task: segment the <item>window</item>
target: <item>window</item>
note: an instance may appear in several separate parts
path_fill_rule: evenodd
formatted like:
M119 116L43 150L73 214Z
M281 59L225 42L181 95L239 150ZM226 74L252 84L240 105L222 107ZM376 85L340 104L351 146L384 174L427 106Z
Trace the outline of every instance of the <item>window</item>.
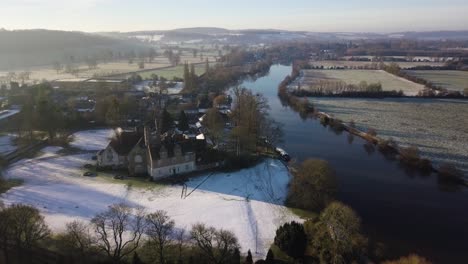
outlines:
M190 170L190 165L185 165L185 167L186 171Z
M143 159L142 158L140 155L136 155L134 159L135 162L138 163L142 163Z

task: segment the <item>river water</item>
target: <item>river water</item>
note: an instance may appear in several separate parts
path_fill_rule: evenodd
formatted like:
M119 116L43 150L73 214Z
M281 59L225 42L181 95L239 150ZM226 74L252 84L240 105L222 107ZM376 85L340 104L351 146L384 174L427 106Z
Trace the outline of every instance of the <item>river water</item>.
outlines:
M394 257L416 253L429 259L435 263L468 263L468 192L465 188L455 189L440 185L435 175L422 175L405 170L397 162L388 160L377 151L365 147L366 142L359 138L350 139L347 133L338 134L322 126L319 121L310 119L304 121L297 113L281 104L277 94L278 85L291 71L291 66L273 65L270 70L269 74L256 80L245 80L241 85L267 97L271 108L270 113L275 120L283 124L284 142L280 144L291 156L299 162L309 157L327 160L337 172L339 187L337 199L352 207L361 217L365 233L374 241L383 242L386 246L386 255Z

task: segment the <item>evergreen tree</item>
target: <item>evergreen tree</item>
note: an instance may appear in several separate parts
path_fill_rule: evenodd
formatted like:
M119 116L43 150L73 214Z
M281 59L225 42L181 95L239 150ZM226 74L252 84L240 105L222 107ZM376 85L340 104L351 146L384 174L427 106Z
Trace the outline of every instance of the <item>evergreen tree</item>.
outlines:
M117 99L118 98L113 97L111 102L108 108L106 115L106 123L110 125L118 125L120 121L120 105Z
M22 122L22 129L23 129L27 132L29 136L29 140L33 140L33 135L34 115L34 105L32 101L33 100L28 99L27 103L25 103L22 107L20 115Z
M181 111L179 117L178 129L181 131L186 131L190 128L189 127L188 119L184 111Z
M274 244L287 254L295 259L299 259L303 257L307 242L306 234L303 225L299 223L293 221L292 223L287 223L282 226L276 231L276 235L274 240Z
M275 262L275 258L272 250L270 248L269 250L266 257L266 264L274 264Z
M167 110L165 108L161 115L160 128L160 134L162 134L168 132L173 126L173 121L172 117L168 111Z
M250 250L248 250L248 253L246 259L245 264L253 264L253 258Z
M208 72L210 68L209 63L209 61L207 57L205 64L205 73Z
M191 75L189 70L189 66L187 62L184 65L184 77L185 91L189 92L192 91L192 80Z
M191 64L190 71L190 77L191 87L191 91L195 91L198 87L197 86L198 75L197 77L195 70L195 65L193 64Z
M236 264L240 263L241 261L240 250L237 248L236 248L233 253L232 260L231 258L231 263Z

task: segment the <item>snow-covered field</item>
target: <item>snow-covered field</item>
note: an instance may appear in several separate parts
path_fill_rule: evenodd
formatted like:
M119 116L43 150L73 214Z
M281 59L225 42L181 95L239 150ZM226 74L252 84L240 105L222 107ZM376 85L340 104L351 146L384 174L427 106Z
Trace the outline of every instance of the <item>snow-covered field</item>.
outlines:
M149 185L145 187L131 187L122 182L101 178L89 178L81 176L83 172L83 165L91 162L92 153L86 154L63 156L57 153L61 148L43 148L43 155L33 159L22 160L9 167L4 173L6 178L20 178L25 180L24 184L9 191L1 196L4 204L22 203L32 205L40 209L51 228L56 231L63 230L66 223L77 219L88 221L96 214L107 209L109 205L122 202L132 206L141 206L149 212L161 209L166 211L175 221L177 227L189 230L193 224L198 222L233 231L239 239L243 251L251 249L253 253L258 245L258 256L263 257L273 241L277 227L285 222L300 219L283 206L289 180L289 172L278 160L268 160L252 168L236 172L209 174L195 178L186 183L187 187L186 195L182 195L183 186L179 185ZM80 148L91 149L89 143L94 142L94 148L107 145L106 131L95 131L95 133L83 132L77 133L74 145ZM87 144L82 146L78 142Z
M386 138L392 138L402 146L417 146L421 151L422 156L430 159L437 165L444 163L453 163L468 175L468 102L461 100L439 99L388 99L382 100L378 99L322 98L310 99L318 109L334 116L346 122L354 120L357 127L365 131L369 128L375 128L379 136Z

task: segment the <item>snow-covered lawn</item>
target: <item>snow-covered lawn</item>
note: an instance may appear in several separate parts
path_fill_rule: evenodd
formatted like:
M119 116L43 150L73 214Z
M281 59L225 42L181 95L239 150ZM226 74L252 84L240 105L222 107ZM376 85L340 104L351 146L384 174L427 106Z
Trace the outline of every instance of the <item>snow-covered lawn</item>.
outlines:
M80 131L73 134L73 141L69 144L73 147L84 150L93 151L97 151L106 148L110 140L114 135L114 130L110 129L102 129L100 130L92 130Z
M23 185L12 189L1 197L5 204L22 203L32 205L40 209L51 228L56 231L63 230L66 223L77 219L88 221L96 214L107 209L109 205L122 202L132 206L141 206L149 212L161 209L166 211L175 220L177 227L189 230L193 224L198 222L233 231L239 239L243 251L250 249L255 253L257 243L258 257L264 257L273 240L277 227L285 222L300 219L283 206L289 180L289 172L278 160L268 160L255 167L232 173L223 173L207 174L188 181L186 195L182 195L183 185L169 185L165 186L148 183L147 187L130 187L123 182L101 178L82 177L84 163L91 163L92 153L88 154L61 156L58 152L61 148L46 148L43 155L33 159L22 160L11 166L4 173L6 178L20 178L25 180ZM101 137L95 142L95 146L104 146L107 141ZM83 135L89 135L89 133L78 133L77 140Z
M16 150L18 148L13 144L14 135L8 135L0 136L0 156L8 154Z

